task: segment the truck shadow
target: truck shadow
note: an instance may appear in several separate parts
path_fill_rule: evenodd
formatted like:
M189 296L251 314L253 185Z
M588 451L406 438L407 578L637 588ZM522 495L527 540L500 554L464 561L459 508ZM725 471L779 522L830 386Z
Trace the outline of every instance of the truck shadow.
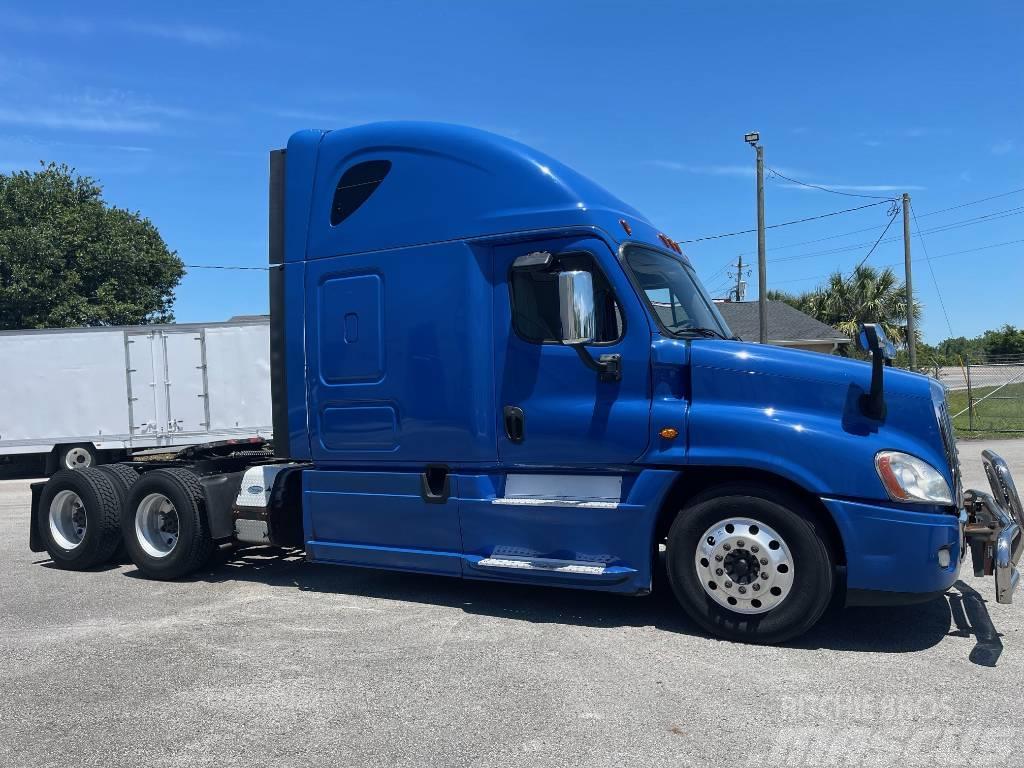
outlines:
M458 579L436 576L306 563L299 552L256 548L221 554L214 568L193 580L207 582L246 581L301 590L458 608L468 613L531 622L607 628L651 626L684 635L708 636L684 615L676 603L662 568L657 571L652 595L636 599L607 593ZM901 607L833 609L808 633L785 646L805 650L825 649L854 652L908 653L932 648L947 637L976 638L969 656L971 663L994 667L1003 648L982 596L960 580L947 594L925 603Z

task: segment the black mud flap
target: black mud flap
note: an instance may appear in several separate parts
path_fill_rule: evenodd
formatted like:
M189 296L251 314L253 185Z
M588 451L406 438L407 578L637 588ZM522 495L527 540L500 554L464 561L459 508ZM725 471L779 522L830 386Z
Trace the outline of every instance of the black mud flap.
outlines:
M199 478L203 490L206 514L211 536L216 543L232 539L234 534L234 523L232 515L232 509L242 482L244 471L205 476Z
M44 482L31 483L31 505L29 541L29 547L31 552L44 552L45 548L40 535L38 526L39 504L41 493L46 483Z

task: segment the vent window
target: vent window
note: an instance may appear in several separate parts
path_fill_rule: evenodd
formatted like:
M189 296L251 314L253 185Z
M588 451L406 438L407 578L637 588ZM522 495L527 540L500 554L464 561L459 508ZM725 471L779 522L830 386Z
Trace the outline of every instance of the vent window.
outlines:
M336 187L331 210L331 225L336 226L350 216L367 201L390 171L392 164L389 160L374 160L356 164L344 172Z

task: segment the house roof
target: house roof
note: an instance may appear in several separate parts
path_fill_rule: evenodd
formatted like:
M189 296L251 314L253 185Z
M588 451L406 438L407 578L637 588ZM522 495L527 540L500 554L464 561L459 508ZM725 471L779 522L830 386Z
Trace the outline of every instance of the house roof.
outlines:
M781 344L818 343L849 343L850 339L829 325L825 324L781 301L768 301L768 343ZM749 302L716 302L716 306L735 335L739 336L743 341L758 341L760 336L759 308L757 300Z

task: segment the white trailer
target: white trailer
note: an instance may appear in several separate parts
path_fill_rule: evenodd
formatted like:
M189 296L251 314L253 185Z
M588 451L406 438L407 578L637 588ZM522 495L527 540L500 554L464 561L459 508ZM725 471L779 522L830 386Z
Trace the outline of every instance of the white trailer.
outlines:
M269 321L258 319L211 323L10 331L0 332L0 462L37 453L46 456L48 474L61 467L81 467L119 459L134 451L244 437L270 437L272 431L270 380Z

